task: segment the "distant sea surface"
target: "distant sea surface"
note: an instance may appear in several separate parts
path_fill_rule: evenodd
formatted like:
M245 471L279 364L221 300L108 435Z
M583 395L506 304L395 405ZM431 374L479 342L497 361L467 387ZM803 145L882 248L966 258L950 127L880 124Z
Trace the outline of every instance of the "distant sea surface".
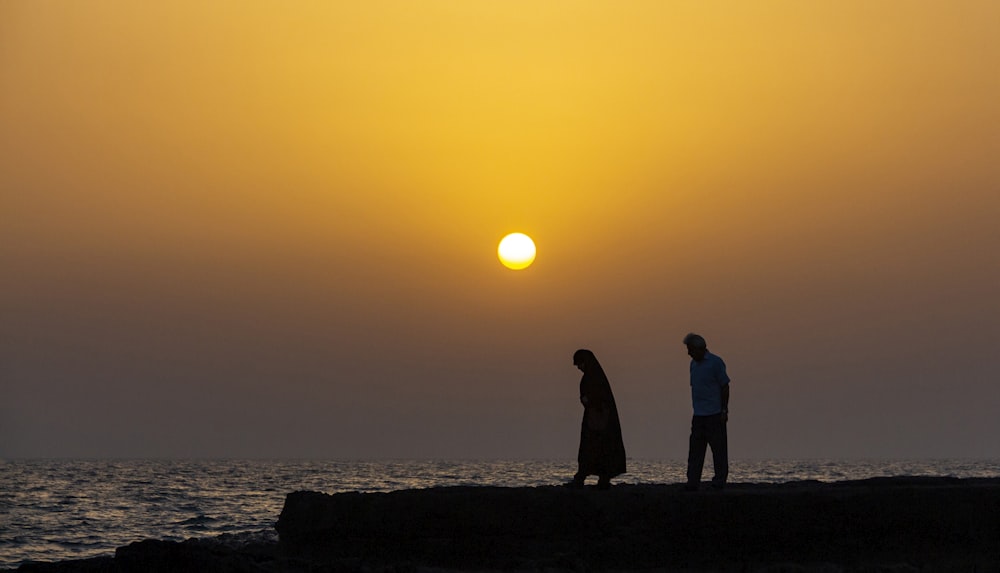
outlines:
M332 493L355 491L376 492L444 486L541 486L565 484L575 471L575 460L419 461L173 460L0 460L0 569L16 567L30 561L45 562L113 555L116 548L142 539L181 540L193 537L218 537L222 543L277 538L273 528L288 492L308 490ZM772 483L805 480L836 481L905 475L921 476L1000 477L1000 459L989 460L732 460L730 482ZM613 483L652 484L684 482L685 462L631 459L628 474L616 478ZM705 473L707 479L712 473L710 461Z

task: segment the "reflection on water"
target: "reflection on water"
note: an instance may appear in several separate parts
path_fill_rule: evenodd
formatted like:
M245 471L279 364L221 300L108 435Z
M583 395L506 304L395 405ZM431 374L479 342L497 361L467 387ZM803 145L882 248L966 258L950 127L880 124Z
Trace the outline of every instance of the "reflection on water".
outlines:
M147 538L170 540L231 534L227 539L274 538L273 525L289 492L305 489L330 493L352 491L373 492L444 486L545 486L566 483L575 471L575 462L568 460L421 461L118 460L19 460L0 463L0 568L14 567L28 560L49 561L111 555L116 547ZM894 475L974 477L1000 476L1000 460L757 460L733 460L730 470L731 482L774 483L801 480L835 481ZM629 473L616 479L615 483L647 484L676 483L684 481L685 462L629 459Z

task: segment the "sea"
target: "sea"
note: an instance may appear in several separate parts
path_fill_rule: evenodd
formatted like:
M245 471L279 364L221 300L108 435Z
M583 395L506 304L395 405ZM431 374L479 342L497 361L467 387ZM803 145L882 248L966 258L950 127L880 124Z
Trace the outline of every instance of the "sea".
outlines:
M146 539L181 541L190 538L213 538L224 544L277 540L274 527L287 493L302 490L327 492L382 492L450 486L486 486L525 487L560 485L570 480L575 470L575 460L390 460L368 461L330 460L113 460L32 459L28 460L0 460L0 569L12 569L29 562L48 562L114 555L115 548ZM730 482L773 483L808 480L828 482L892 476L1000 477L1000 459L876 460L731 460ZM628 473L613 480L617 484L667 484L684 482L685 461L629 459ZM705 475L712 475L710 462Z

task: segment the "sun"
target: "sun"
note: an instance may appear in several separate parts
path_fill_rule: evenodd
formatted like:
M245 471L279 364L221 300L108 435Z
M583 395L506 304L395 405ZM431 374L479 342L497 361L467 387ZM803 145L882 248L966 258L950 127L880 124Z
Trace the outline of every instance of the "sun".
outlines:
M520 270L526 268L532 264L536 255L536 250L535 245L531 238L522 233L512 233L505 236L500 242L498 248L498 256L500 261L508 268L514 270Z

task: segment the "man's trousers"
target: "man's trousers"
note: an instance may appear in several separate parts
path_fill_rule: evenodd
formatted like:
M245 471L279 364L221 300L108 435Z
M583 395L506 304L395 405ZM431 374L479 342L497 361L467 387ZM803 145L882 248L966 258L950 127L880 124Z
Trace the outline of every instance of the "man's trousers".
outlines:
M706 452L706 447L711 447L715 474L712 481L714 487L723 487L726 482L728 474L728 460L726 423L721 413L716 415L702 416L693 416L689 444L687 479L689 485L695 486L700 483Z

